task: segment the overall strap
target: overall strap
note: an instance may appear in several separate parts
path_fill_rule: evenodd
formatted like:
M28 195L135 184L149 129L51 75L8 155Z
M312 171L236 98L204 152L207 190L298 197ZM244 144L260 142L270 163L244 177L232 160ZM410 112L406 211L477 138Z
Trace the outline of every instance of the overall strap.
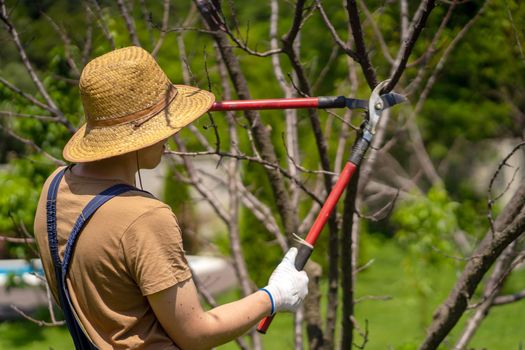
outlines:
M75 244L85 224L98 208L112 198L127 191L138 189L130 185L120 184L115 185L103 191L90 201L77 219L69 236L66 246L65 254L63 264L60 260L58 249L57 227L56 220L56 199L60 182L63 177L66 170L71 167L67 167L58 172L53 179L49 187L46 206L47 212L47 219L48 241L54 267L58 288L59 300L63 311L66 324L72 336L76 349L81 350L96 350L96 347L89 338L78 317L71 302L69 291L66 281L67 275L74 250Z
M82 211L75 223L67 241L64 257L62 264L62 280L65 281L68 272L76 241L85 224L96 211L100 207L115 196L131 190L136 190L136 188L130 185L122 184L117 184L103 191L90 201Z

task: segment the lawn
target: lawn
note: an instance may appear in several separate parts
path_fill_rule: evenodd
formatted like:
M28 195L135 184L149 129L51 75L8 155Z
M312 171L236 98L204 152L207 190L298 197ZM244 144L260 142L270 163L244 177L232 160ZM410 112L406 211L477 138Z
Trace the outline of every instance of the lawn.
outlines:
M364 300L356 305L356 317L362 326L368 321L369 339L365 349L372 350L386 349L407 350L416 349L423 337L425 330L437 305L441 302L456 279L456 273L452 262L437 269L428 270L428 278L432 293L422 296L415 286L414 279L403 267L403 250L391 241L386 241L367 245L367 250L362 253L367 258L375 258L374 263L365 271L359 274L358 281L357 298L368 296L390 296L391 300ZM525 344L525 333L522 328L525 323L525 303L524 301L494 308L487 319L481 326L470 345L475 349L505 350L520 349L521 344ZM0 349L51 349L58 350L73 349L65 328L42 328L28 322L0 323ZM267 335L263 336L264 349L292 349L292 319L290 315L280 314L275 319ZM524 287L525 273L521 270L508 284L517 289ZM221 303L235 299L235 292L220 297ZM239 349L234 342L217 348L221 350Z

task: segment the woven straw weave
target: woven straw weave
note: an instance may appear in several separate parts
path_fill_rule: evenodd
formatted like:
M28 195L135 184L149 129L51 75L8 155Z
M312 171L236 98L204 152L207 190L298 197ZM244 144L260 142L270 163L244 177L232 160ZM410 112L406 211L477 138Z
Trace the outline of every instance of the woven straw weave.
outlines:
M66 160L73 162L88 162L112 157L140 149L154 144L174 134L210 109L215 97L210 92L193 87L182 85L173 85L151 55L140 47L128 47L110 52L95 59L88 63L81 74L79 88L87 122L71 137L62 154Z

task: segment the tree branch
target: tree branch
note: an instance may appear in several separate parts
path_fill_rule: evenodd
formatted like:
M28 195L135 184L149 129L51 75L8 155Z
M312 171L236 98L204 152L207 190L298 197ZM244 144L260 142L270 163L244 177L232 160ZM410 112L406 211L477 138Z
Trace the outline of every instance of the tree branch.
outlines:
M17 31L13 24L11 23L5 3L5 0L0 0L0 21L4 22L5 27L11 36L18 50L21 59L33 82L42 96L46 102L48 107L52 113L58 116L63 117L63 113L59 109L48 93L40 79L37 75L29 59L21 42Z
M462 273L448 297L444 302L437 310L434 315L432 324L428 328L426 337L419 349L424 350L436 349L450 331L457 323L467 308L469 301L481 280L486 273L503 250L520 236L525 229L525 185L522 185L516 192L510 202L506 205L496 223L496 233L488 232L471 259L467 263Z
M375 70L371 62L367 52L358 11L357 5L355 0L346 0L346 6L347 12L349 19L353 37L356 48L356 57L357 62L361 65L363 73L368 84L370 88L374 88L377 84L377 79Z
M405 40L399 51L390 77L390 81L384 90L387 92L391 91L397 84L406 67L408 59L423 28L426 24L427 19L435 5L435 0L423 0L420 5L411 23L407 38Z
M163 5L163 14L162 25L158 40L157 41L152 51L152 57L156 57L164 41L165 35L166 35L169 21L170 0L164 0ZM191 7L194 8L194 6Z
M123 18L125 22L128 32L129 33L131 42L136 46L141 46L137 35L136 28L134 21L131 15L129 14L128 9L123 0L117 0L117 2L121 15Z

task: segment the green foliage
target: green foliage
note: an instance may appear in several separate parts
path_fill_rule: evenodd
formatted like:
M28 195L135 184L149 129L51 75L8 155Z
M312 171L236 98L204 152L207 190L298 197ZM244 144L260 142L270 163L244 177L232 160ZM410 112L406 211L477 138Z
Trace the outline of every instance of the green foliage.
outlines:
M407 280L416 292L421 319L428 312L427 305L436 287L433 280L429 276L430 271L439 271L452 256L458 255L458 251L453 242L453 234L460 229L457 218L458 204L450 200L445 190L440 187L433 187L425 196L417 197L400 203L393 215L392 219L398 226L395 238L401 245L405 253L402 262L402 266L406 273Z
M0 170L0 197L0 232L9 232L15 229L14 223L22 223L31 231L34 218L34 214L42 185L53 167L49 165L41 155L33 155L26 159L13 160L7 168Z
M397 231L396 236L400 243L404 245L410 255L416 255L418 260L429 264L433 264L438 262L443 253L450 254L455 252L454 246L450 240L453 233L459 229L458 221L456 216L459 204L450 200L445 190L440 187L433 187L425 196L419 197L400 203L393 215L392 219L399 227Z

